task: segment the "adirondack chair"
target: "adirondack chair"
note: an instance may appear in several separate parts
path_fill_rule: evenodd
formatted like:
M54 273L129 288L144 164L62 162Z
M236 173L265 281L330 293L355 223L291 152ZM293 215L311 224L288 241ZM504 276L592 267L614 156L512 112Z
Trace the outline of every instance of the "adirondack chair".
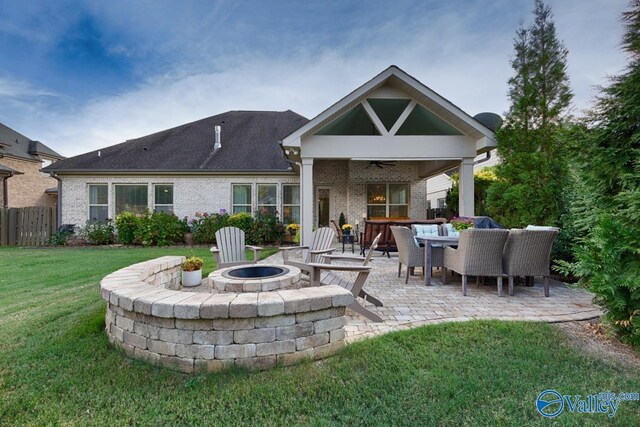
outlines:
M247 264L254 264L259 260L261 247L245 245L245 234L243 230L235 227L225 227L220 229L215 233L217 246L210 249L216 263L216 269L219 269L233 266ZM246 248L251 249L254 254L253 260L246 260Z
M303 246L281 247L282 254L285 265L291 265L300 268L305 274L310 274L311 270L307 265L311 263L318 263L322 262L321 256L324 254L329 254L334 250L332 246L333 240L335 237L335 232L331 229L327 227L320 227L313 234L313 238L311 246ZM290 258L290 253L294 251L304 250L304 249L308 250L307 256L301 260L303 261L297 261Z
M338 285L352 292L355 301L348 308L370 319L375 322L381 322L383 321L379 316L363 306L357 300L358 297L370 302L379 307L383 306L382 302L376 298L368 294L363 287L369 275L371 267L368 264L382 234L378 234L372 243L371 248L366 257L358 257L339 255L324 255L323 258L330 262L334 260L363 262L361 266L347 265L340 265L317 263L308 264L313 269L310 275L311 279L311 285ZM354 281L352 281L340 275L334 273L334 271L354 272L358 273ZM326 270L326 274L321 272Z

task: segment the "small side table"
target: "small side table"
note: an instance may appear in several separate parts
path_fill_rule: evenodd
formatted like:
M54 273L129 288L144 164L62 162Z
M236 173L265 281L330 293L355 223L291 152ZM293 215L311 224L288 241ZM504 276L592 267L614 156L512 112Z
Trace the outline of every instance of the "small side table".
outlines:
M355 243L355 235L351 234L349 235L343 235L342 238L342 253L346 252L345 251L345 244L347 243L351 244L352 253L354 253Z

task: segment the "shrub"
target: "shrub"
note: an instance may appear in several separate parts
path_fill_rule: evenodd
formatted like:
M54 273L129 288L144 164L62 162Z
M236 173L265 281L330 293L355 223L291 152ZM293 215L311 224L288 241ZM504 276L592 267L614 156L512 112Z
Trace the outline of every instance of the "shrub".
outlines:
M137 215L133 212L124 212L116 216L115 223L117 231L117 238L118 242L126 245L130 245L135 243L135 235L136 231L140 224L140 221Z
M60 229L54 234L49 237L48 244L51 245L55 245L59 246L66 245L69 238L73 233L70 231L66 229Z
M285 228L276 215L270 214L263 210L261 211L256 211L253 227L250 233L247 233L247 239L249 244L257 244L261 245L267 243L277 243L281 242L284 235Z
M250 213L245 212L241 212L231 215L228 220L227 226L236 227L242 230L247 234L251 232L253 227L254 221Z
M219 229L228 225L229 215L225 212L221 212L220 214L196 213L196 218L192 220L192 225L195 243L203 244L211 244L215 243L215 234Z
M338 224L341 229L344 227L342 226L346 224L346 220L345 216L343 212L341 212L339 216L339 220Z
M97 245L104 245L113 243L115 240L114 226L112 220L107 220L102 222L98 221L86 221L85 227L81 228L79 234L87 240L90 244Z
M138 217L138 225L134 233L135 243L145 246L165 246L183 242L184 240L184 235L189 229L185 220L181 220L175 215L164 212L156 212L150 213L148 212Z

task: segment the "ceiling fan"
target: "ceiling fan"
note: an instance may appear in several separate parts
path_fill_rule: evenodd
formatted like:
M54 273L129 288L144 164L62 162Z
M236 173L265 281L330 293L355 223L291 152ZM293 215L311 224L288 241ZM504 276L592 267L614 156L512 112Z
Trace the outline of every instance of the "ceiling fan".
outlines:
M374 165L379 168L382 169L386 166L396 166L396 162L394 161L381 161L373 160L375 161L371 161L367 162L369 163L366 169Z

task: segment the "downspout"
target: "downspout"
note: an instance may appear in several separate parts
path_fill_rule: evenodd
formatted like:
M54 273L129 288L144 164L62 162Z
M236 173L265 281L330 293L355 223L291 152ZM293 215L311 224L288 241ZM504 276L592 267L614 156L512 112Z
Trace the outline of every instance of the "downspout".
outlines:
M14 175L10 174L9 176L3 177L3 201L3 205L6 209L7 208L9 207L8 200L8 190L7 179L12 176Z
M491 150L490 150L486 152L486 157L475 162L474 164L480 164L485 162L491 159Z
M50 172L50 176L58 181L57 187L58 187L57 211L56 220L57 224L56 225L56 230L62 225L61 223L62 215L61 217L62 211L62 183L61 179L57 176L55 172Z

